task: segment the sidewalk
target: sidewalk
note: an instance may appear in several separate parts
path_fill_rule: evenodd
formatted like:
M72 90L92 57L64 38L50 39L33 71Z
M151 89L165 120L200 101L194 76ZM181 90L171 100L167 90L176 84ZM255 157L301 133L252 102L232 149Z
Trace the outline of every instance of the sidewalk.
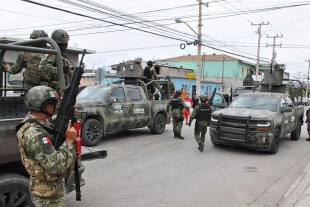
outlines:
M284 195L281 200L278 204L277 207L310 207L310 163L309 163L290 188Z

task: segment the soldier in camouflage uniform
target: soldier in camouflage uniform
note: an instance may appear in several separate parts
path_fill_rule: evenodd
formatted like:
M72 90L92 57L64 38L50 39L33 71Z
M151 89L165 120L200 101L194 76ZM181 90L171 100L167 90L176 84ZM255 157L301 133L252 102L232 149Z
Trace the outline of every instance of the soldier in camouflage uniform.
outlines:
M40 85L48 86L52 88L58 92L59 93L60 92L60 88L58 78L58 74L56 64L56 55L54 54L46 54L43 58L40 64L41 76L41 81ZM61 51L63 68L64 74L65 83L66 87L69 83L71 78L72 73L72 69L71 69L73 65L70 60L66 57L64 53L67 48L69 39L69 36L66 31L62 30L55 30L52 34L51 38L57 43Z
M31 88L39 85L40 81L40 75L39 65L41 60L44 55L41 53L39 53L21 52L18 57L15 63L15 64L10 67L8 64L4 65L4 70L5 72L9 72L11 74L17 74L21 72L24 67L25 69L23 76L23 86L26 90L30 90ZM30 34L30 39L35 39L39 38L48 37L47 33L45 31L41 30L35 30ZM48 46L45 44L41 45L37 45L37 47L40 47L45 48Z
M31 109L29 113L24 119L21 124L17 126L17 132L18 144L20 151L23 164L30 176L29 188L33 204L37 207L61 207L65 206L64 198L65 190L64 176L72 171L74 165L74 161L76 157L76 153L73 146L73 143L77 135L76 130L71 125L71 120L69 121L67 129L65 133L66 140L57 151L51 144L54 138L54 125L51 118L54 113L56 103L59 101L56 91L51 88L43 86L37 86L30 89L25 96L25 108Z
M157 80L158 78L157 74L155 69L154 62L150 60L150 61L147 62L147 65L144 70L144 76L146 76L147 80L146 82L151 82L149 81ZM164 94L164 90L163 90L158 82L155 81L150 84L154 87L155 87L160 90L161 94ZM152 91L148 93L152 94L154 93L156 89L155 89Z
M187 108L185 109L189 111L189 108L185 103L183 99L180 95L181 95L181 91L179 89L176 93L176 94L168 103L166 108L166 112L169 113L170 106L172 106L172 110L173 126L174 138L184 139L183 135L182 137L181 134L181 133L183 122L182 112L183 108Z
M173 82L171 81L170 76L171 75L166 75L166 77L168 81L168 83L170 87L170 92L169 96L172 96L174 91L175 91L175 86Z
M309 136L306 140L306 141L310 141L310 113L309 115L310 111L310 107L306 112L306 121L305 121L307 124L307 131Z
M215 95L216 88L215 88L213 93L207 104L207 96L205 95L201 95L200 99L201 103L195 107L190 117L189 124L190 127L193 119L196 119L194 133L195 138L199 146L198 145L198 150L203 151L204 149L205 135L207 131L207 127L209 123L211 116L211 111L210 106L212 105L213 99Z

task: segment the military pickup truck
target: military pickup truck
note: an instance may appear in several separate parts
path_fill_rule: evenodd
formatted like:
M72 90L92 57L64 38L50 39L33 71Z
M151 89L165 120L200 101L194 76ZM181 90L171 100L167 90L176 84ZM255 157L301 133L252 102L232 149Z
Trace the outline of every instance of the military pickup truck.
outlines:
M36 52L50 54L56 54L56 59L60 83L62 90L64 87L64 82L63 78L62 65L59 47L51 38L43 38L20 42L12 44L0 44L0 110L1 108L0 117L0 207L13 206L20 207L29 206L33 206L30 198L29 189L29 176L24 167L21 161L21 156L17 145L17 141L15 129L15 126L19 124L28 112L24 107L24 95L25 89L9 87L7 84L5 73L3 73L3 68L2 63L5 52L10 50L15 51ZM75 189L74 172L66 177L66 192L69 193ZM81 162L81 156L78 157L80 184L82 187L85 183L85 181L81 176L85 169ZM31 47L28 45L35 45L43 43L49 43L54 49L47 49ZM12 93L14 92L20 92L18 93Z
M165 89L165 92L161 94L161 100L152 100L149 91L152 91L152 82L146 82L143 73L143 69L139 63L127 63L118 70L116 76L120 78L120 79L117 83L108 85L96 85L88 86L79 93L75 107L77 116L82 118L81 138L84 146L95 146L99 143L103 136L110 132L115 132L139 128L148 127L153 134L161 134L164 132L166 124L170 123L170 117L166 112L166 106L170 97L169 96L169 86L164 78L152 81L157 81L161 88Z
M277 153L279 146L279 140L286 135L290 134L292 140L297 140L300 138L301 128L303 121L304 110L303 106L297 106L291 96L286 93L287 84L282 84L283 79L281 78L284 70L277 70L272 73L268 72L265 73L265 81L261 85L261 90L265 92L253 93L255 92L241 94L232 102L228 108L216 111L212 114L210 128L210 134L211 142L215 145L221 145L219 144L242 146L253 149L263 151L267 151L272 154ZM214 104L219 106L221 104Z

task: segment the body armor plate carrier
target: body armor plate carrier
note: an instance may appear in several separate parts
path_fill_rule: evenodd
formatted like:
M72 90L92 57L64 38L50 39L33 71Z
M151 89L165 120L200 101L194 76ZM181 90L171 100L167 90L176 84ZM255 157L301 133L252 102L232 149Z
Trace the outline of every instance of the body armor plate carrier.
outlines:
M148 67L147 65L144 70L144 76L148 79L152 79L152 75L150 69L149 65Z
M210 105L206 104L200 104L199 106L199 110L197 120L200 121L209 121L210 119L211 114Z
M179 104L178 96L174 96L171 102L172 109L182 109L183 107L183 106Z
M31 84L33 84L33 86L35 86L39 85L40 81L40 75L41 73L39 69L39 65L43 55L39 53L32 53L28 52L26 53L25 54L25 60L27 63L26 69L24 73L24 77L25 81Z

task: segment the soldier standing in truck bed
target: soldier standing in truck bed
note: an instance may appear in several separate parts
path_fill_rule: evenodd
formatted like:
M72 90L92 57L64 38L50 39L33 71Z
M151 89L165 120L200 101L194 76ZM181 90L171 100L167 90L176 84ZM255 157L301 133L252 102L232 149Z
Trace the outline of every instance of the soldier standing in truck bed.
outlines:
M164 92L164 90L163 90L158 82L152 80L158 80L158 78L153 61L152 62L151 60L147 62L147 65L144 70L144 75L147 79L147 83L148 82L154 81L150 84L154 87L158 89L161 93L162 95ZM152 94L157 89L154 89L154 90L149 93Z
M4 71L9 73L12 74L17 74L21 72L24 67L25 69L23 76L23 89L24 87L27 91L29 90L33 87L38 86L40 83L40 74L39 65L44 54L40 53L22 52L21 52L18 57L14 65L10 66L7 64L4 65ZM35 30L30 34L30 39L35 39L39 38L48 37L48 34L43 30ZM47 44L43 44L41 45L36 45L36 47L47 48Z
M43 58L40 64L41 77L41 81L40 85L48 86L52 88L57 91L58 95L60 91L60 89L56 64L56 55L54 54L46 54ZM69 37L68 33L64 30L56 30L52 33L51 37L58 45L61 51L62 61L63 65L63 69L65 82L66 87L69 83L71 78L72 72L71 68L73 67L73 66L70 60L66 57L64 53L66 50L68 46Z

